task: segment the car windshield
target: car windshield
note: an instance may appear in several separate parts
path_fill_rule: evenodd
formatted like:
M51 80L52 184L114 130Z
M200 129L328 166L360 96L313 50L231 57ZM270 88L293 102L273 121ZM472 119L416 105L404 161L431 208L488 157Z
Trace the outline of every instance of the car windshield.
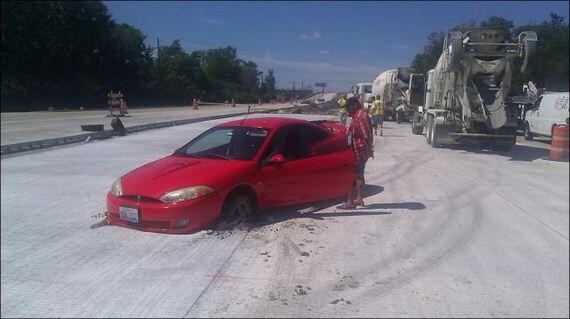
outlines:
M372 93L372 85L366 85L368 86L364 86L363 91L364 89L364 93Z
M250 160L254 157L270 132L266 129L250 127L215 127L200 135L177 151L176 154L184 156L197 157L202 157L231 160L233 159L240 160Z

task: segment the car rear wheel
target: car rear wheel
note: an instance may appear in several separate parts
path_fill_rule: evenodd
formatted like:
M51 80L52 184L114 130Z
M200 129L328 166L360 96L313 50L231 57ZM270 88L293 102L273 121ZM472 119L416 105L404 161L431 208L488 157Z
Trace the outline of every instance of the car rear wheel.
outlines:
M253 214L253 206L252 202L249 197L242 195L237 195L227 199L222 209L221 220L217 228L223 230L230 229L242 223L247 221Z

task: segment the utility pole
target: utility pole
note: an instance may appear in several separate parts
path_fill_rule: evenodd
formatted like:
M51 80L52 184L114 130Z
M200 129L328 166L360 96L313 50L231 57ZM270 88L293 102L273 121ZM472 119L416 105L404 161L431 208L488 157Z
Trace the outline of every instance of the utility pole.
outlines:
M157 36L157 58L159 58L160 54L160 48L159 39Z

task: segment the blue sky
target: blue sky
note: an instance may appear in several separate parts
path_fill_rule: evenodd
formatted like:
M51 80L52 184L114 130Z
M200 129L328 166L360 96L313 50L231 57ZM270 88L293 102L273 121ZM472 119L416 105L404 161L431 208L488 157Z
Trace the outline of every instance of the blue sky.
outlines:
M184 48L189 51L230 45L236 47L239 57L255 62L265 74L269 68L274 69L278 87L292 87L294 80L299 88L302 81L314 87L314 82L327 81L328 85L327 91L347 91L354 82L372 80L383 71L401 66L409 66L414 56L425 46L427 35L434 31L446 31L460 23L472 20L480 21L494 15L502 16L511 20L517 25L541 22L548 19L550 11L568 17L569 1L543 2L506 1L502 2L447 2L443 1L425 2L257 2L193 2L105 1L115 21L135 26L145 33L149 44L156 47L156 37L160 38L161 46L179 38Z

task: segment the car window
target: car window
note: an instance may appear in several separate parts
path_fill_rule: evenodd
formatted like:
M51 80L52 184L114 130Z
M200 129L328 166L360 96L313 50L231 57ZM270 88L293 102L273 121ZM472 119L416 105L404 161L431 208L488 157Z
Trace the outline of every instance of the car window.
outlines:
M310 147L315 144L323 140L329 136L326 131L307 125L301 124L299 125L293 125L281 128L275 133L267 147L262 158L264 159L268 159L276 154L282 154L285 158L286 161L290 161L304 158L310 155Z
M283 153L283 147L284 141L286 134L286 128L280 128L272 137L262 157L264 160L268 159L272 156Z
M301 135L301 137L305 143L307 147L314 145L314 144L323 140L329 136L326 132L317 128L307 125L302 125L296 129L300 130L299 131Z
M255 155L269 134L270 130L250 127L216 127L202 134L180 149L177 154L199 157L215 157L213 158L225 157L230 159L247 160L251 160Z

